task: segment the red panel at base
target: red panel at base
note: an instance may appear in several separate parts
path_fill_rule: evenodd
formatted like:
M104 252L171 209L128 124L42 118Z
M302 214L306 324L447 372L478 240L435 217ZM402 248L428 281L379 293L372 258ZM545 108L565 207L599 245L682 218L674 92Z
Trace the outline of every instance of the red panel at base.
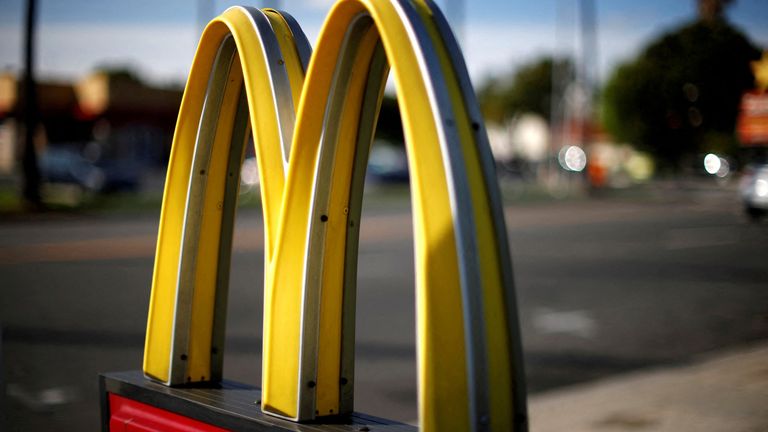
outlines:
M225 432L228 430L217 427L170 412L166 411L110 393L109 396L110 418L109 422L110 432Z

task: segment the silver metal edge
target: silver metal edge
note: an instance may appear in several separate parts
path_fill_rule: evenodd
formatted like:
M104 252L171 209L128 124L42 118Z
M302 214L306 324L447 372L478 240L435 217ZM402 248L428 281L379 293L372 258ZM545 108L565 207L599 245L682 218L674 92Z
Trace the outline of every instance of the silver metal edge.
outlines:
M321 216L327 213L331 177L338 137L338 126L344 102L346 98L345 91L357 51L360 33L368 29L372 22L362 26L361 19L368 18L367 13L362 13L352 19L346 31L336 63L324 115L322 136L320 140L314 179L307 234L302 303L298 395L298 416L300 420L316 418L316 386L311 387L306 385L309 381L316 383L319 340L319 331L321 284L324 256L324 245L326 238L326 223L320 220Z
M277 118L276 118L281 138L281 150L283 158L283 171L287 172L291 145L293 137L296 114L293 104L292 92L284 59L277 39L268 17L262 11L252 7L240 6L235 6L229 9L237 9L245 13L250 20L261 43L264 59L272 88L272 97Z
M526 384L522 351L522 341L519 325L519 313L517 303L513 269L501 194L496 174L496 169L483 118L467 69L460 47L451 30L446 18L432 0L425 0L433 14L433 18L443 37L443 41L449 53L465 101L465 105L473 123L478 125L473 131L479 146L477 146L493 218L501 270L505 292L505 301L513 372L513 395L515 431L528 431L528 420L526 396Z
M340 385L340 395L339 408L341 413L352 413L354 408L355 335L356 297L358 250L364 185L370 149L375 131L389 68L383 47L379 41L374 51L369 67L368 78L361 105L361 111L351 179L349 190L343 289L342 318L342 331Z
M398 0L393 2L405 25L417 55L433 108L444 157L443 161L446 171L454 223L463 302L464 335L467 354L467 381L470 416L470 426L473 431L483 430L487 426L489 413L489 399L487 391L486 348L484 315L482 301L482 280L480 276L473 209L460 141L456 127L455 112L449 97L447 86L436 50L430 49L432 42L428 32L421 21L421 17L410 2L403 0Z
M312 55L312 48L303 30L293 16L282 10L272 9L282 16L291 31L297 52L305 74L308 70L309 63Z
M241 87L237 109L233 122L233 129L229 147L229 159L227 163L227 177L224 187L225 192L222 204L222 215L217 270L217 279L214 306L212 333L211 360L211 381L218 382L223 378L223 367L227 310L233 237L237 206L240 178L240 171L244 157L249 130L247 97L241 82Z
M222 101L231 65L235 51L235 45L232 37L225 37L220 44L210 75L198 129L190 175L180 249L178 279L172 331L172 338L169 365L169 385L183 384L187 375L187 367L190 361L188 350L195 285L195 272L199 243L204 197L208 179L208 169Z

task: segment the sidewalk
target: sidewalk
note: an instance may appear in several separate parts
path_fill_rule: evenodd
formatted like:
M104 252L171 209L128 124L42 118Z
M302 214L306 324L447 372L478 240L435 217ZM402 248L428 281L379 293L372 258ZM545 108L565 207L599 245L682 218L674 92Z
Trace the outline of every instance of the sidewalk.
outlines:
M697 363L636 373L541 394L529 399L532 432L626 431L713 432L751 432L768 431L768 343L762 343L743 350L725 352L704 358Z

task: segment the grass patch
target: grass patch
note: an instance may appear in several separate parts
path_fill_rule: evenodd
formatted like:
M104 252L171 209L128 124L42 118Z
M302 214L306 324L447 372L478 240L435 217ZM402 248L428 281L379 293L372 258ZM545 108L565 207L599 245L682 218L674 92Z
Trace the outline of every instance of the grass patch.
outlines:
M10 187L0 187L0 214L7 213L13 213L22 211L23 203L19 196L18 192L14 189Z

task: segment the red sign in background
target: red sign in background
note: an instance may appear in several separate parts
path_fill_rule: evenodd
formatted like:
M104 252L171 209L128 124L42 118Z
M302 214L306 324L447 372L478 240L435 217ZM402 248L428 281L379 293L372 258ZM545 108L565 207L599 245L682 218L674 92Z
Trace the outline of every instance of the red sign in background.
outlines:
M747 146L758 146L756 145L768 146L768 92L753 91L744 94L741 101L740 110L737 126L737 132L742 145Z

